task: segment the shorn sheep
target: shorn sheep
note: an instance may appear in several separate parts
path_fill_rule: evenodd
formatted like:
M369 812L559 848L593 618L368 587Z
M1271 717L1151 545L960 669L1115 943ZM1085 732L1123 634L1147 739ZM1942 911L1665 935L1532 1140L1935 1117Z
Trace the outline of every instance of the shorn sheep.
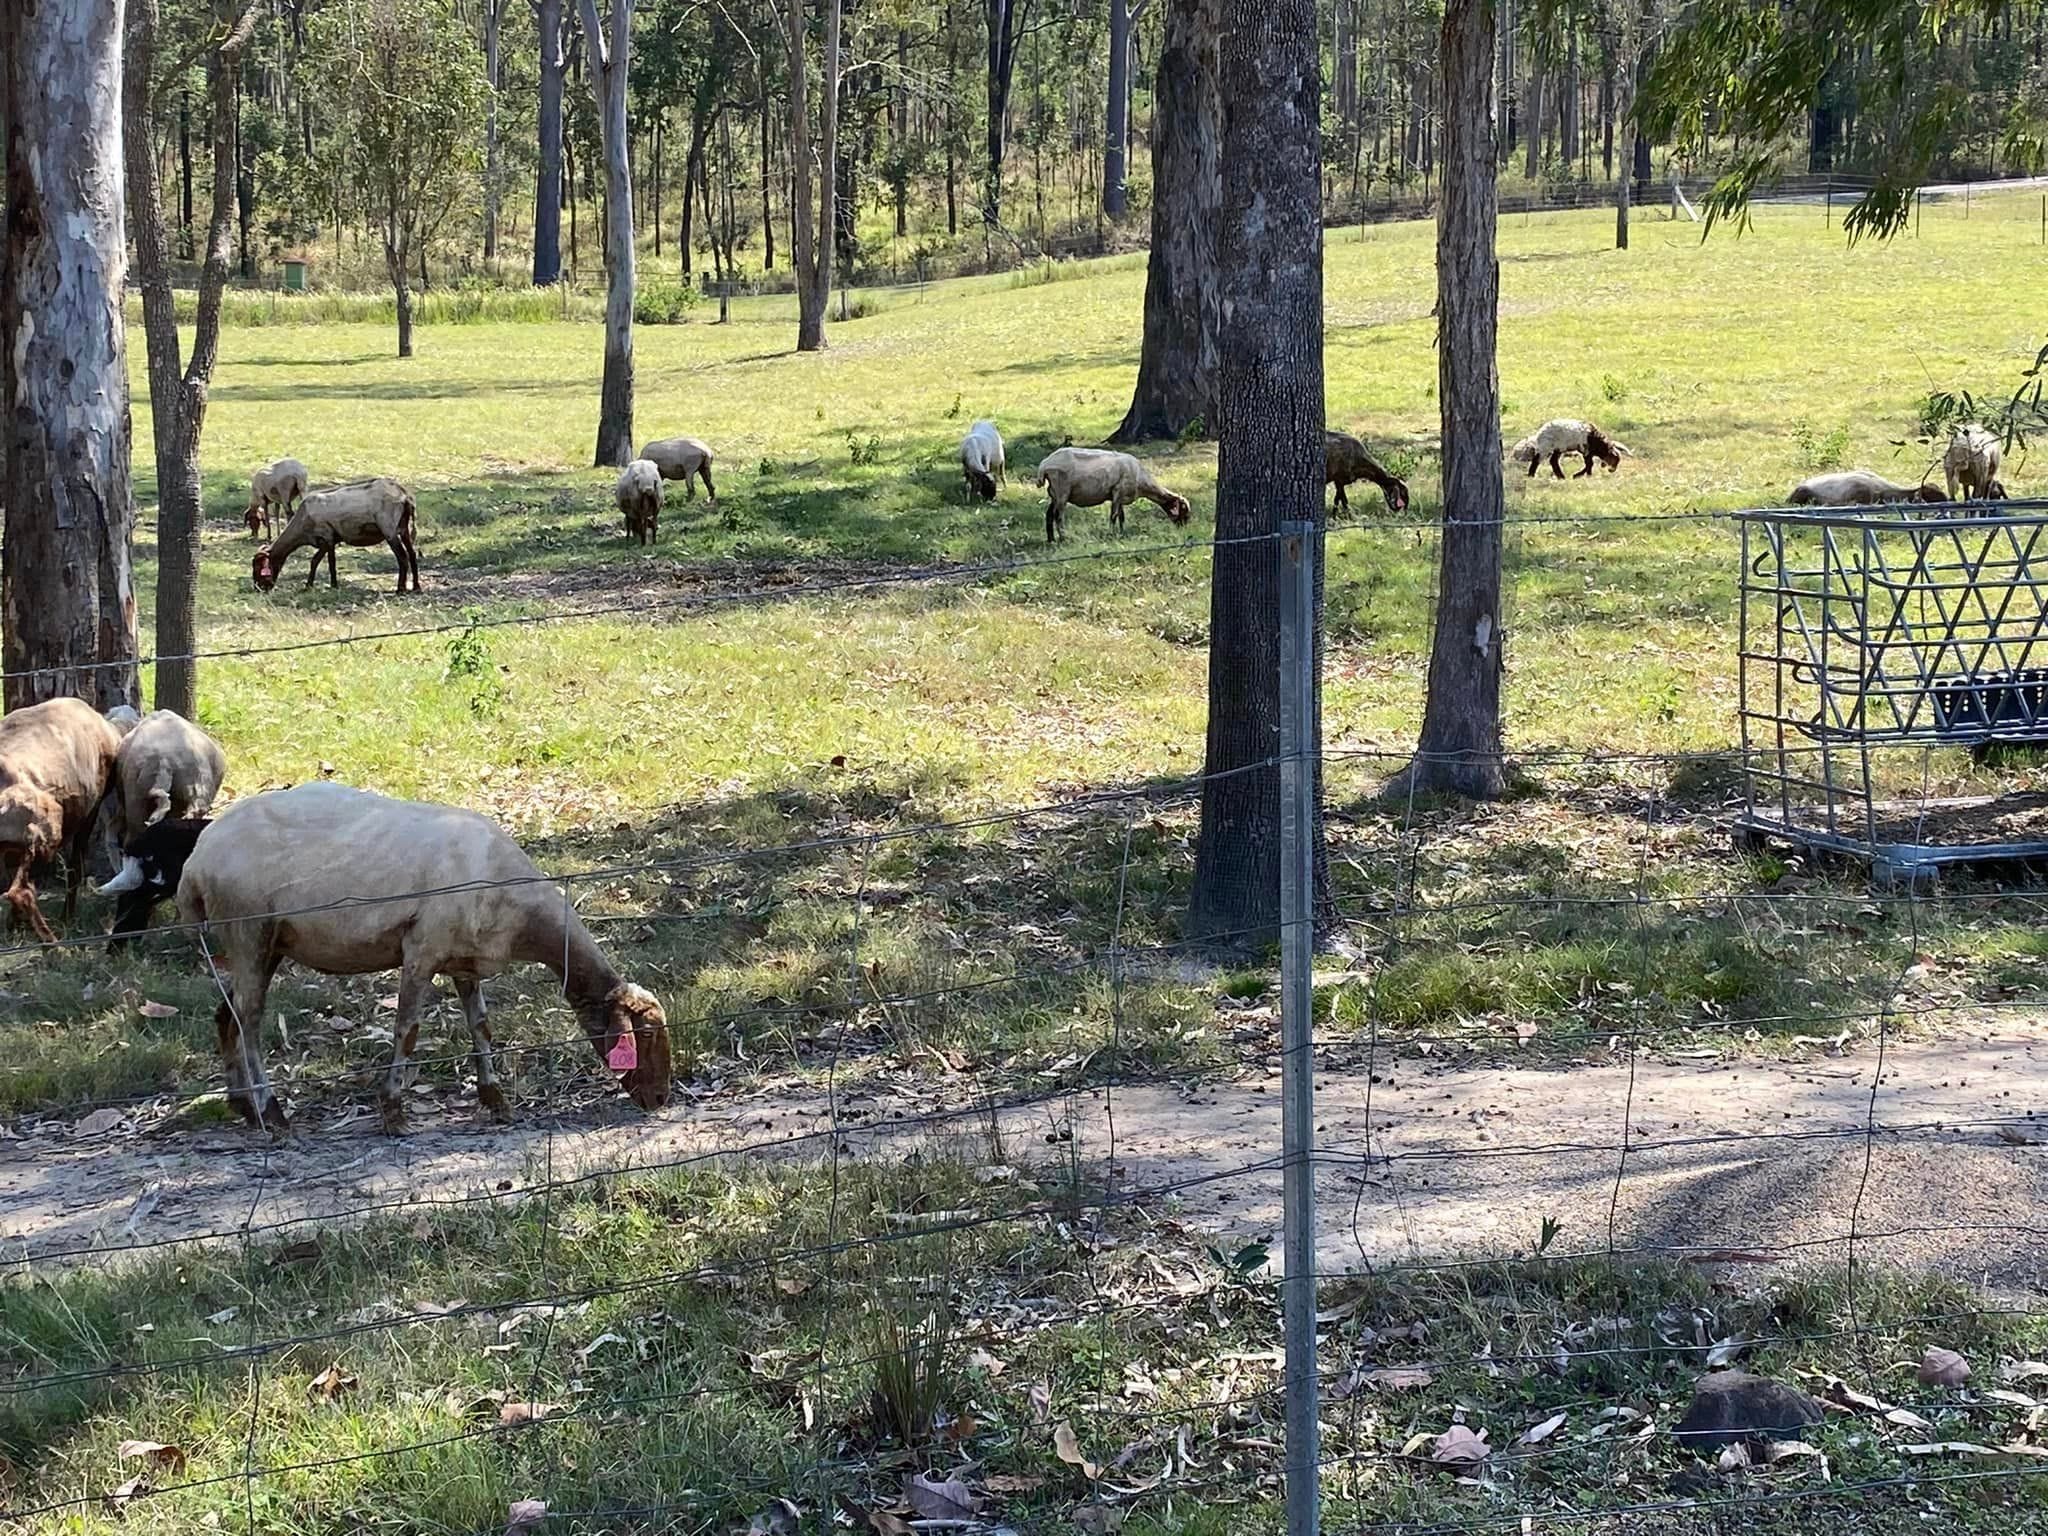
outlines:
M250 535L270 538L274 535L273 512L281 510L288 519L308 492L309 478L306 466L296 459L285 458L257 471L252 476L250 499L244 517Z
M1931 484L1903 485L1894 483L1864 468L1815 475L1799 483L1787 495L1787 505L1832 508L1894 504L1910 502L1940 504L1949 500L1940 489Z
M225 775L225 755L210 736L173 711L157 710L143 717L129 729L117 755L113 779L114 832L123 856L122 870L100 887L102 895L142 896L138 920L125 927L117 919L116 932L136 931L146 927L154 901L172 893L175 884L149 892L141 845L148 830L169 818L182 822L207 816ZM123 918L134 918L134 902L122 902ZM163 846L153 843L162 864Z
M615 490L617 504L623 515L628 536L644 545L655 542L663 499L662 477L656 464L648 458L632 460L621 472Z
M693 438L677 437L669 439L652 441L643 446L638 457L654 463L663 479L684 481L687 499L694 499L696 477L702 477L708 503L715 506L716 496L712 475L713 455L708 446Z
M26 924L41 942L56 943L56 936L38 907L33 879L36 868L61 853L66 861L65 921L74 917L88 849L100 808L109 791L122 741L121 728L78 699L61 698L15 710L0 718L0 876L8 877L4 893L12 925Z
M1326 483L1335 487L1334 509L1348 510L1347 486L1358 481L1369 481L1380 488L1389 510L1396 513L1406 510L1409 504L1409 492L1405 482L1384 468L1359 439L1341 432L1325 429Z
M420 591L418 554L414 540L417 505L409 491L396 480L381 477L352 482L308 495L277 540L258 549L252 561L252 577L261 591L272 591L289 555L310 544L314 551L304 586L311 588L323 557L327 561L331 587L339 587L335 559L338 546L373 547L381 542L391 548L398 565L397 592Z
M543 875L503 830L485 816L445 806L396 800L322 780L238 801L200 834L178 884L178 908L223 958L232 991L216 1013L230 1101L250 1122L284 1128L287 1109L268 1083L257 1036L272 976L286 958L333 977L399 970L393 1054L380 1093L385 1129L404 1130L404 1100L422 1012L437 974L451 978L469 1027L481 1104L502 1119L508 1108L497 1074L480 983L513 966L539 963L557 974L592 1046L637 1105L650 1111L667 1103L671 1088L669 1040L664 1012L652 994L621 979L570 907L563 886Z
M1999 478L2002 465L2003 446L1999 438L1980 425L1958 426L1951 435L1944 458L1949 500L1971 501L2005 499L2008 493Z
M1192 511L1187 499L1162 486L1139 460L1128 454L1106 450L1066 447L1049 454L1040 464L1034 483L1047 488L1049 496L1045 522L1047 543L1063 535L1066 506L1092 507L1108 502L1112 527L1124 529L1126 508L1133 500L1151 500L1177 526L1188 522Z
M985 501L995 501L999 484L1005 483L1005 449L1002 437L992 420L977 420L962 440L959 451L964 477L970 496L978 495Z
M1604 463L1610 472L1617 470L1621 459L1631 452L1590 423L1572 419L1555 419L1545 423L1536 431L1516 444L1510 451L1511 460L1528 465L1528 474L1533 477L1542 463L1547 462L1556 478L1565 478L1560 455L1575 454L1581 456L1584 465L1572 478L1590 477L1596 462Z

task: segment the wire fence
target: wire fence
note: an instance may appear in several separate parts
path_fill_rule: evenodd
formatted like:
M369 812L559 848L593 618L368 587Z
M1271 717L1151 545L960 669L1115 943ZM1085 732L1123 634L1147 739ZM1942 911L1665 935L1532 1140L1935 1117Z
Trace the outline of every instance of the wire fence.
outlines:
M1877 884L1794 850L1733 847L1741 751L1532 745L1507 755L1514 792L1483 808L1393 789L1412 745L1364 738L1325 700L1324 741L1301 739L1302 709L1255 761L959 815L903 819L837 802L779 842L694 834L648 853L521 877L307 900L259 916L280 925L556 887L620 968L661 995L681 1066L669 1108L641 1115L551 982L495 982L512 1123L484 1118L453 999L430 998L404 1090L413 1136L371 1131L399 1017L373 981L287 978L257 1011L213 924L172 919L117 956L89 926L0 952L16 1058L0 1069L0 1516L10 1527L648 1531L1240 1529L1278 1524L1286 1482L1330 1530L1643 1532L1830 1520L1895 1531L1989 1504L2038 1509L2045 1445L2040 991L2028 978L2046 897L2024 877ZM1325 777L1328 892L1302 861L1284 914L1198 941L1181 930L1198 807L1241 784L1297 786ZM1284 565L1321 536L1299 528L1253 539L1138 544L805 584L486 618L487 625L688 619L723 608L995 580L1057 564L1198 561L1217 548L1267 543ZM295 1126L274 1136L232 1123L200 1019L211 1013L264 1039ZM1701 1419L1694 1383L1736 1367L1789 1389L1731 1427ZM471 620L199 652L202 660L409 642L470 627ZM1390 516L1328 533L1367 551L1443 525ZM1953 744L1913 743L1923 806L1958 772ZM1738 560L1731 513L1692 510L1610 521L1695 523ZM1317 647L1293 631L1291 687L1308 688ZM1601 526L1601 515L1541 514L1511 525ZM114 1002L118 1039L84 1022Z

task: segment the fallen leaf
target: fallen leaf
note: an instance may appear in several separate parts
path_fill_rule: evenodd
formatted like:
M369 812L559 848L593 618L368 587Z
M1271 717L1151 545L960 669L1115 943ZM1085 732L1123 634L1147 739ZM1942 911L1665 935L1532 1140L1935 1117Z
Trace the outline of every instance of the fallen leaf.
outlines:
M1412 1367L1377 1368L1358 1374L1355 1379L1357 1386L1392 1391L1409 1391L1429 1387L1435 1379L1433 1373L1427 1369Z
M164 1019L177 1016L180 1010L176 1006L147 999L139 1005L138 1011L143 1017L151 1019Z
M1077 1438L1069 1422L1063 1421L1054 1427L1054 1440L1056 1452L1060 1460L1081 1469L1085 1477L1092 1481L1099 1477L1100 1469L1083 1455L1079 1447Z
M1723 1448L1717 1459L1717 1469L1723 1473L1730 1473L1744 1469L1753 1464L1747 1441L1738 1441Z
M1839 1405L1867 1412L1882 1412L1887 1410L1889 1405L1878 1399L1855 1389L1839 1378L1829 1377L1823 1391L1827 1398Z
M592 1355L608 1345L621 1344L629 1342L622 1336L607 1331L576 1351L579 1359L587 1361Z
M81 1137L105 1134L123 1125L126 1121L121 1111L111 1108L102 1108L89 1113L72 1126L72 1135Z
M794 1536L800 1525L803 1513L800 1507L787 1499L775 1498L768 1508L756 1514L749 1524L747 1536Z
M1705 1363L1709 1369L1716 1369L1733 1363L1749 1345L1751 1341L1745 1337L1737 1336L1716 1342L1707 1352Z
M914 1529L909 1522L893 1511L879 1508L867 1509L849 1503L849 1507L855 1514L857 1520L863 1519L869 1528L878 1536L914 1536Z
M1125 1520L1125 1511L1114 1506L1092 1502L1077 1506L1072 1512L1071 1517L1075 1524L1092 1536L1109 1536L1120 1529Z
M781 1294L792 1297L803 1296L812 1286L812 1281L799 1277L785 1277L775 1280L776 1288Z
M972 1491L955 1477L939 1481L925 1472L905 1478L903 1486L905 1496L917 1517L928 1520L973 1520L976 1510L976 1499Z
M1005 1362L989 1353L986 1349L977 1348L967 1358L966 1365L969 1370L978 1370L992 1379L1000 1378L1007 1368Z
M107 1496L107 1500L117 1512L124 1508L125 1504L144 1488L147 1478L146 1473L137 1475L120 1484Z
M221 1326L234 1320L238 1313L239 1308L230 1306L211 1314L205 1319L210 1326Z
M183 1474L187 1460L187 1452L177 1445L145 1440L124 1440L117 1448L117 1456L122 1460L145 1458L153 1464L164 1468L175 1474Z
M2039 1446L2014 1442L1997 1447L1998 1454L2033 1459L2048 1459L2048 1448Z
M2041 1406L2038 1400L2028 1395L2014 1391L1994 1388L1986 1390L1983 1395L1986 1399L2022 1409L2033 1409Z
M1805 1458L1825 1458L1820 1448L1802 1441L1771 1441L1766 1448L1766 1460L1773 1464L1786 1460Z
M1909 1456L1924 1457L1953 1454L1960 1455L1991 1456L1995 1454L1990 1448L1969 1442L1947 1441L1903 1446L1903 1453Z
M1561 1429L1567 1421L1568 1414L1560 1412L1528 1430L1520 1437L1519 1444L1532 1446L1540 1444Z
M1999 1375L2008 1385L2015 1385L2037 1378L2048 1377L2048 1363L2032 1360L2008 1361L2001 1362Z
M1042 1476L1031 1474L991 1474L982 1480L982 1489L988 1493L1014 1495L1034 1492L1044 1487L1047 1480Z
M1931 1345L1925 1352L1919 1368L1918 1377L1921 1384L1946 1388L1961 1387L1971 1378L1972 1370L1967 1360L1955 1351Z
M1050 1384L1044 1380L1029 1384L1026 1394L1034 1423L1043 1424L1049 1420L1050 1406Z
M525 1499L511 1502L504 1536L523 1536L543 1521L548 1510L545 1501L534 1499Z
M353 1373L344 1372L336 1360L309 1382L309 1395L331 1401L359 1385L359 1378Z
M514 1426L540 1421L564 1411L563 1404L523 1401L505 1401L499 1408L498 1418L502 1426Z
M1893 1408L1883 1415L1888 1423L1923 1433L1931 1433L1933 1429L1931 1422L1916 1413L1903 1408Z
M1476 1432L1464 1425L1453 1425L1431 1442L1431 1460L1439 1464L1450 1466L1475 1466L1485 1461L1491 1453L1484 1430Z

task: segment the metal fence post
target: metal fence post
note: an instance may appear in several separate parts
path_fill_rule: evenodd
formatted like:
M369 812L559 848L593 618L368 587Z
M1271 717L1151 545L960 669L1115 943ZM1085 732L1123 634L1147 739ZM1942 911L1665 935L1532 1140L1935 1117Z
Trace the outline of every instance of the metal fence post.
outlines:
M1282 1016L1283 1042L1282 1122L1283 1152L1286 1487L1287 1536L1317 1536L1319 1529L1319 1419L1316 1320L1313 1066L1312 1037L1314 922L1314 765L1309 756L1316 707L1314 577L1320 532L1312 521L1289 520L1281 525L1279 603L1280 629Z

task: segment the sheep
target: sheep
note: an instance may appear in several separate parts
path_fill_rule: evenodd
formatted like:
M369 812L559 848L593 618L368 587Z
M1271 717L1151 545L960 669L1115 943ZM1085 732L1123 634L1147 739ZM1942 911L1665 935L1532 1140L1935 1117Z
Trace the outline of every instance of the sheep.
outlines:
M1555 478L1565 478L1559 459L1562 454L1576 453L1583 458L1583 467L1572 478L1590 477L1596 461L1605 463L1610 472L1617 471L1621 457L1631 456L1630 450L1588 422L1570 419L1554 419L1543 424L1537 431L1516 444L1509 455L1516 463L1527 463L1529 476L1534 477L1540 464L1547 461Z
M620 473L615 492L617 503L623 514L628 536L644 544L651 544L655 541L663 498L662 478L658 467L652 460L643 457L630 462Z
M1121 531L1125 524L1125 511L1131 500L1146 499L1156 503L1176 526L1187 523L1192 513L1187 499L1161 486L1141 462L1129 454L1106 450L1064 447L1048 455L1039 465L1034 484L1048 488L1049 500L1046 512L1046 537L1049 544L1064 533L1064 509L1069 505L1091 507L1109 502L1111 524Z
M251 537L257 536L260 528L263 538L273 537L273 508L281 508L288 518L296 511L296 504L305 498L309 483L308 471L301 461L285 457L255 472L252 477L249 504L243 516Z
M124 857L120 873L100 886L101 893L119 895L139 891L145 883L143 866L135 845L147 829L169 817L184 819L207 815L226 772L224 753L211 737L173 711L155 710L129 727L117 755L113 787L116 842ZM108 719L120 726L110 711Z
M1996 435L1976 424L1956 427L1950 438L1944 457L1948 499L1967 501L2005 499L2008 493L1998 477L2002 466L2003 445Z
M125 857L138 871L134 884L121 890L115 911L110 948L123 948L131 935L147 929L157 903L174 897L181 875L200 834L212 823L209 817L164 818L150 824L123 846ZM101 887L103 893L114 889L112 882Z
M713 455L708 446L693 438L678 437L669 439L652 441L642 447L639 457L654 463L663 479L682 480L686 487L686 499L694 499L694 477L701 476L706 489L707 505L716 507L716 495L712 477Z
M348 483L308 495L277 540L260 547L252 561L252 576L260 591L271 592L289 554L310 544L314 550L305 585L310 590L323 556L328 563L331 587L339 587L334 555L338 546L371 547L381 542L389 546L398 562L398 593L420 590L418 555L414 540L416 504L408 489L393 479L382 477Z
M1006 483L1006 460L1003 440L993 421L977 420L963 439L959 451L964 477L970 497L978 493L984 501L996 501L999 484Z
M1915 502L1933 504L1945 503L1948 499L1941 490L1931 484L1903 485L1893 483L1864 468L1815 475L1799 483L1787 495L1787 505L1835 508Z
M3 894L14 926L25 922L41 942L54 944L57 938L39 909L32 878L35 868L62 851L66 861L65 921L74 917L90 839L109 789L123 737L118 727L79 699L57 698L0 716L0 874L13 867Z
M622 980L571 909L563 886L546 878L497 824L480 814L441 805L395 800L325 780L240 800L200 833L177 887L179 914L218 944L232 983L216 1016L231 1104L252 1123L284 1129L288 1113L265 1076L258 1031L271 978L285 958L330 976L362 975L396 968L400 971L393 1054L380 1093L385 1129L395 1134L405 1129L404 1095L423 1005L438 974L451 978L469 1026L481 1104L501 1121L508 1111L496 1073L480 982L513 966L536 962L557 973L596 1053L642 1110L661 1108L670 1094L670 1047L664 1010L650 993Z
M1335 510L1348 510L1347 485L1360 480L1369 480L1381 489L1388 509L1396 513L1406 510L1409 503L1409 492L1405 482L1381 466L1359 439L1335 430L1325 429L1326 484L1336 486Z

